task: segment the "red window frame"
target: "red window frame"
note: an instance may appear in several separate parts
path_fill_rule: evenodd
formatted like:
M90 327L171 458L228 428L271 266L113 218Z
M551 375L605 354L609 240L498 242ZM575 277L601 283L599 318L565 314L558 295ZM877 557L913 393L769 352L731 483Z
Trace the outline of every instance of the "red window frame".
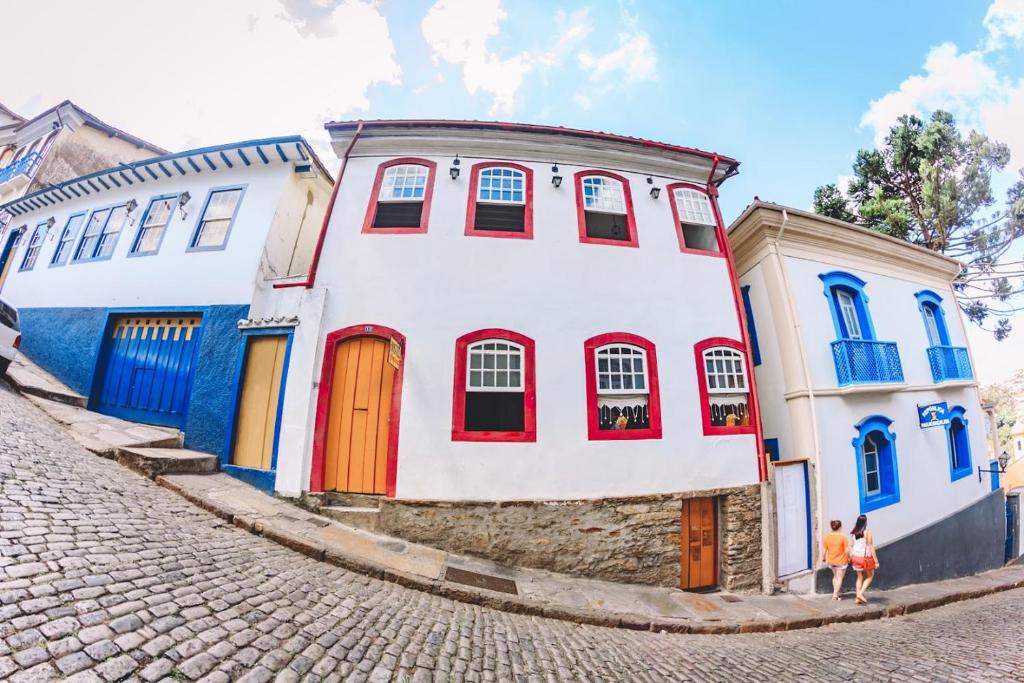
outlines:
M621 175L606 171L591 169L578 171L574 176L579 238L581 243L598 244L625 247L639 247L633 202L631 194L629 181ZM595 238L587 235L584 201L582 186L583 177L600 176L609 178L619 181L622 185L626 211L627 227L629 240L615 240L603 238Z
M523 165L509 162L488 161L474 164L470 170L469 192L464 235L473 236L510 239L533 239L533 170ZM474 227L480 171L489 168L511 168L524 173L524 228L523 232L486 230L478 230Z
M495 328L487 328L464 334L456 340L455 351L453 397L452 441L491 442L536 442L536 391L535 342L530 338L510 330ZM465 408L467 369L467 353L469 345L487 339L504 340L521 345L524 350L524 430L520 432L496 431L465 431Z
M361 232L365 234L411 234L426 233L428 229L430 210L436 174L436 162L427 159L411 157L402 157L383 162L378 166ZM372 228L376 215L379 195L384 175L388 168L407 164L425 166L428 172L424 195L420 221L419 226L411 226L384 228Z
M720 337L713 337L698 342L694 347L703 430L704 436L756 434L758 423L757 405L753 395L754 389L752 381L753 371L749 352L742 342L730 338ZM711 425L710 402L710 397L707 386L707 380L703 356L704 351L716 347L727 347L738 351L743 355L748 397L747 404L750 425L731 428Z
M655 345L644 337L624 332L615 332L597 335L584 342L586 398L587 404L587 427L589 440L629 440L662 439L662 422L660 406L660 392L658 376L658 369ZM596 360L596 349L610 344L625 344L640 347L646 352L648 385L649 392L648 405L650 427L646 429L626 430L599 430L598 423Z
M668 197L678 241L680 252L698 255L722 258L726 258L726 248L724 230L716 203L715 198L708 193L706 188L693 183L683 182L666 185L665 191ZM715 232L718 251L714 252L706 250L690 248L686 246L684 235L681 224L681 218L674 194L675 189L691 189L707 196L715 221Z

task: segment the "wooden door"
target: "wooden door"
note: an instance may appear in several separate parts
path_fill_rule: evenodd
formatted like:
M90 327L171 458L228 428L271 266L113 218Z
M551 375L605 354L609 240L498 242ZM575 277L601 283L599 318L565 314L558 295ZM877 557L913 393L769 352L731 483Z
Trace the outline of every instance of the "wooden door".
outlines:
M785 576L809 569L811 565L810 520L807 462L799 461L785 464L781 463L774 463L774 479L776 495L777 548L778 576Z
M681 563L680 586L683 589L711 588L717 585L717 564L718 548L715 498L694 498L682 501L681 530Z
M21 232L16 233L11 233L0 256L0 289L1 289L13 262L14 262L16 254L16 250L20 240Z
M277 429L283 371L287 345L287 335L250 336L246 349L232 455L232 465L267 470L271 469Z
M324 490L374 494L386 494L387 458L393 389L396 369L388 360L388 341L373 337L357 337L345 340L336 346L325 443L325 467Z

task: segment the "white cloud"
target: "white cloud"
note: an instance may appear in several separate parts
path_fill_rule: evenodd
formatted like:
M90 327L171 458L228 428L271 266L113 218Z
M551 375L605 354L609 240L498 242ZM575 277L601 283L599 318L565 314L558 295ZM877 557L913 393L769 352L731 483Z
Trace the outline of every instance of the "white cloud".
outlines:
M1009 42L1024 41L1024 0L995 0L986 13L983 23L989 34L986 46L989 50L1001 49Z
M647 34L640 32L618 34L618 48L597 56L588 51L581 51L577 58L579 66L588 72L591 81L602 84L606 83L610 80L620 78L628 82L637 82L655 78L657 61L653 47Z
M30 115L67 98L116 126L171 149L257 137L302 133L324 148L327 137L322 126L326 119L344 117L369 108L368 90L376 84L399 84L400 74L386 20L375 2L355 0L326 4L314 0L316 15L304 16L291 5L284 7L275 0L234 0L212 3L190 0L173 3L98 2L62 4L60 22L52 21L52 8L45 3L12 3L5 11L5 23L27 27L47 27L46 49L39 49L37 35L27 30L8 33L4 47L13 54L32 54L32 69L7 69L4 74L3 102Z
M562 10L556 14L555 21L557 38L551 48L537 53L526 51L503 58L487 45L491 39L499 35L501 26L508 16L501 4L501 0L438 0L431 7L420 24L435 63L445 62L462 67L464 84L469 93L484 92L492 97L491 115L511 113L515 107L516 96L528 74L533 70L550 68L562 62L569 51L590 32L586 9L567 16Z

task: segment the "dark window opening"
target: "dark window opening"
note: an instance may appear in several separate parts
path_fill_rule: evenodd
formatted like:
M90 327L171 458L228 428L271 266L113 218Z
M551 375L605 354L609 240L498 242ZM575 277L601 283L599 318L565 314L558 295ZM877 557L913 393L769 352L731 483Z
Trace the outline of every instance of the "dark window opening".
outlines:
M523 432L525 428L525 407L524 394L517 392L485 392L471 391L466 393L465 406L465 431Z
M630 237L626 215L619 214L585 211L586 233L588 237L624 241L629 241Z
M477 203L475 212L474 225L474 230L509 232L525 232L525 206L512 204L495 204Z
M599 403L598 410L598 426L600 430L621 430L646 429L650 428L650 417L646 396L637 400L635 405L623 407ZM620 421L620 417L625 419Z
M715 227L709 225L691 224L681 223L684 242L687 248L707 251L718 252L719 248Z
M397 228L420 227L423 205L422 201L414 202L378 202L372 228Z

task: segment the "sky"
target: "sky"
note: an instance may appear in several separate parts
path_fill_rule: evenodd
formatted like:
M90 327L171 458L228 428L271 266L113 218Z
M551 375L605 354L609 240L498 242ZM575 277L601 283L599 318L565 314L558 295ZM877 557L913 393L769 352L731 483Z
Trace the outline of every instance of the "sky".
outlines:
M0 0L0 25L20 27L4 33L5 52L19 57L19 68L0 70L0 102L29 117L67 98L111 124L171 150L277 135L302 133L330 160L324 121L365 118L442 118L507 120L601 130L712 150L741 160L740 175L723 185L720 204L728 223L755 197L808 209L815 186L848 178L855 152L880 142L897 115L947 109L961 122L1011 146L1011 169L1024 168L1024 0L863 1L852 3L665 0L661 2L586 0L182 0L172 3L102 0L86 2ZM976 328L969 333L982 382L999 380L1024 364L1024 317L1008 341L999 343ZM1001 197L1015 175L1009 171L994 181Z

